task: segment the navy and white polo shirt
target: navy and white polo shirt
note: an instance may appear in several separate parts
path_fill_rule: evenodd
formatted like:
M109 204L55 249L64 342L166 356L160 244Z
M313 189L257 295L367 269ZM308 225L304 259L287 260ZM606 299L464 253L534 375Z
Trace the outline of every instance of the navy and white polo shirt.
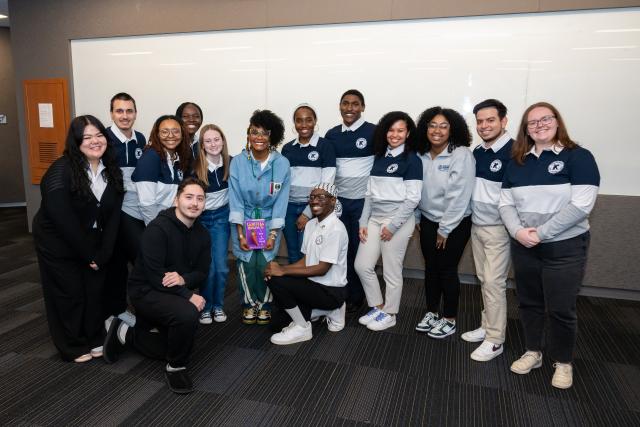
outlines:
M122 205L122 211L141 220L139 213L138 200L136 193L136 188L131 179L132 174L143 152L146 142L144 135L139 132L134 131L132 135L132 139L127 138L116 125L112 125L106 129L106 136L111 146L115 148L118 165L122 171L125 192Z
M483 144L478 145L473 151L476 168L476 177L471 201L472 211L472 220L473 224L481 226L502 225L502 221L498 209L501 187L505 171L511 159L511 152L514 140L506 132L488 148Z
M228 181L224 180L225 169L222 158L221 156L218 164L211 163L207 158L208 167L207 176L209 184L206 190L205 210L216 210L229 204L228 185Z
M551 149L543 150L538 157L534 146L526 156L523 165L518 164L515 160L509 163L503 181L499 208L502 220L513 238L521 228L534 227L541 241L548 242L564 240L580 235L589 229L588 216L594 206L600 181L599 171L593 155L587 150L581 147L568 149L555 144Z
M391 222L387 226L388 230L394 233L406 222L408 218L414 215L414 211L420 201L423 177L422 162L415 153L404 153L404 144L392 150L387 150L386 156L375 158L368 182L365 203L360 220L360 227L366 227L370 217L386 219L391 217Z
M307 203L310 192L317 185L324 182L334 183L336 171L336 160L333 145L327 140L314 133L307 145L300 145L298 138L285 144L281 151L282 155L288 159L291 167L291 174L289 198L289 202L300 203Z
M361 118L349 127L339 125L327 131L325 138L333 143L336 160L336 172L335 183L340 197L351 199L361 199L365 197L369 174L374 161L373 140L375 125Z
M139 215L146 225L156 217L160 211L172 206L177 192L177 187L183 178L183 174L179 167L179 159L172 161L167 153L167 160L162 160L159 154L149 146L143 153L132 175L132 181L136 185L139 207Z

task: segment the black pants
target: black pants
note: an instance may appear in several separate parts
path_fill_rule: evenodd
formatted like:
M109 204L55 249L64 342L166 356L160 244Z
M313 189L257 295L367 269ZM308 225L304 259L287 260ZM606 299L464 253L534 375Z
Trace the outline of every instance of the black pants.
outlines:
M133 265L139 249L139 245L145 226L143 221L130 216L124 212L121 212L120 224L117 239L114 248L112 257L107 268L107 275L104 296L105 317L112 315L117 315L125 310L127 306L126 291L129 270L128 265Z
M63 360L72 361L79 356L89 353L91 349L102 345L104 337L104 323L102 299L104 280L104 270L96 271L90 268L88 264L71 259L57 257L45 249L36 247L37 254L48 324L52 339Z
M347 302L358 305L362 304L365 296L363 288L359 277L354 268L354 264L359 244L359 221L364 204L364 199L354 199L338 198L342 205L342 212L340 219L345 226L349 239L347 257Z
M132 303L136 311L137 320L134 328L129 328L126 339L127 344L147 357L156 359L167 360L172 367L184 367L188 362L191 353L198 324L199 312L193 304L183 297L168 293L153 290L140 297L132 299ZM158 329L159 333L150 331L154 326Z
M267 283L274 296L274 300L278 307L282 309L290 309L298 306L303 315L306 320L310 319L312 309L333 310L339 308L345 301L346 291L345 287L338 287L326 286L312 281L304 277L280 276L282 277L272 277Z
M420 223L420 243L425 263L425 291L427 310L436 313L440 313L443 317L452 318L457 317L460 284L458 273L458 265L470 236L471 228L471 217L467 215L449 235L446 241L445 249L436 249L438 223L433 222L422 216ZM443 311L439 310L441 297L443 301Z
M526 248L513 239L511 245L520 317L524 331L527 350L541 351L543 347L545 309L548 314L549 328L546 345L546 349L550 357L557 362L568 363L572 361L576 341L577 323L576 300L585 273L587 254L591 235L587 232L573 238L556 242L542 243L532 248Z

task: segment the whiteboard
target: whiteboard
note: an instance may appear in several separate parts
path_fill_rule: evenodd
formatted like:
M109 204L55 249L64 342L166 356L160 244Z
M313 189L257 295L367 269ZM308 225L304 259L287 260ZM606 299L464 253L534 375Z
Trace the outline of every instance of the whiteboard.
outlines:
M523 110L533 102L544 100L556 105L565 118L571 137L594 153L602 174L601 193L640 196L640 155L638 123L640 119L640 7L614 10L491 16L296 27L75 40L71 41L75 114L93 114L109 124L109 98L119 91L129 92L136 100L139 112L135 128L147 136L156 117L173 112L182 101L194 101L204 109L204 123L216 123L225 131L232 155L238 153L246 142L246 130L252 110L270 108L284 119L287 129L285 141L295 138L292 119L293 108L304 101L316 107L320 134L340 122L338 99L346 89L357 88L364 93L366 104L365 119L375 123L386 111L403 110L415 117L426 108L439 104L463 112L478 144L472 106L488 97L500 99L509 108L509 131L515 135Z

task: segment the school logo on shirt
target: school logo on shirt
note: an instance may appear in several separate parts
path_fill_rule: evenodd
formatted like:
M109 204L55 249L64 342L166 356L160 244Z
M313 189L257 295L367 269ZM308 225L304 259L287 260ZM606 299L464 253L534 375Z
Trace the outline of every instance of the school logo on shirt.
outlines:
M143 150L140 148L136 148L134 155L135 155L136 159L140 159L142 155Z
M562 161L555 161L550 164L548 168L548 172L551 174L556 174L562 171L564 167L564 162Z
M367 145L367 140L364 138L358 138L356 141L356 147L360 149L364 149Z
M394 164L396 163L389 165L386 170L387 173L391 174L398 170L398 164Z
M272 195L273 195L279 192L282 188L282 183L278 182L271 182L270 185L269 194Z
M183 171L179 170L178 169L177 174L178 180L182 181L183 179Z
M316 245L321 245L323 242L323 237L322 235L318 235L315 240Z
M311 161L317 161L319 157L319 153L317 151L313 151L308 154L308 159Z
M438 165L437 169L442 172L448 172L449 168L449 165L443 164L439 165Z
M500 171L502 167L502 163L499 159L495 159L495 160L491 162L490 167L490 171L492 172L496 172Z

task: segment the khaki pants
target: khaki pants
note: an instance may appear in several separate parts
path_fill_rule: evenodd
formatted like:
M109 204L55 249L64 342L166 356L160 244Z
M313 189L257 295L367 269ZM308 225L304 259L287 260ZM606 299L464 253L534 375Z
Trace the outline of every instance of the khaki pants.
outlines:
M474 224L471 231L471 240L476 273L481 285L483 304L481 327L486 330L486 340L494 344L504 344L507 318L506 283L510 262L510 239L507 231L503 225L493 226L478 226Z
M355 269L362 283L368 305L372 307L384 304L383 310L389 314L397 314L399 309L403 283L403 265L406 249L415 227L415 219L412 215L403 226L395 232L391 240L386 242L380 239L380 233L383 225L388 224L389 220L370 218L368 224L368 237L366 242L359 245L355 261ZM383 276L386 284L385 297L383 301L379 280L375 271L376 262L382 254L383 270Z

